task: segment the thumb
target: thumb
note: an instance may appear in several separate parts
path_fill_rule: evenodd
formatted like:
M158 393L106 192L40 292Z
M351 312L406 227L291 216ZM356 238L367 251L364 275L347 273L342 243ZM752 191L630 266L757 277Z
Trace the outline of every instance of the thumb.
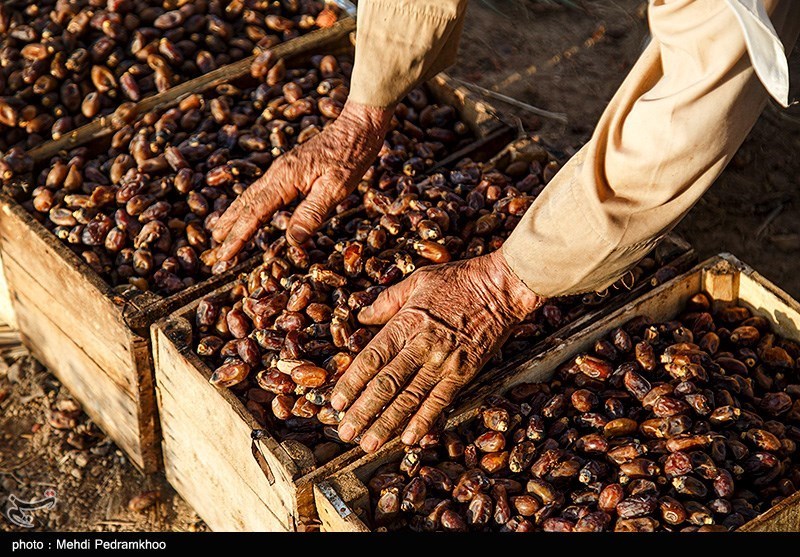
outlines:
M318 180L312 187L308 195L298 206L293 213L286 232L286 237L290 244L299 246L305 242L321 227L329 212L344 196L339 196L337 190Z
M376 300L369 306L365 307L358 313L358 320L365 325L382 325L388 322L405 304L415 289L418 275L419 274L415 273L408 278L397 284L392 286L380 293Z

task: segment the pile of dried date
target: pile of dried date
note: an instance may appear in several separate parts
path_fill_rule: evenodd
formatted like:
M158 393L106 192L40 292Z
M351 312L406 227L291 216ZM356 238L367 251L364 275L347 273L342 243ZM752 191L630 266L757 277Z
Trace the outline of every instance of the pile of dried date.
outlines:
M360 326L355 316L362 307L371 303L384 288L399 281L421 266L480 255L498 249L542 187L549 156L542 149L539 159L507 167L505 175L495 170L482 173L478 164L466 163L446 174L438 173L419 182L403 175L391 189L380 190L363 181L358 193L364 211L343 219L343 212L303 248L288 247L282 237L267 249L263 264L226 292L204 298L195 314L195 350L215 370L210 382L236 391L258 422L281 440L294 439L314 450L317 463L324 462L341 450L335 430L341 416L327 403L334 384L378 329ZM551 301L513 330L512 337L502 352L507 356L531 346L585 308L579 298ZM285 222L290 215L284 211L274 218ZM494 364L503 358L497 353Z
M285 229L286 213L280 213L238 258L227 262L216 261L216 246L210 233L219 216L242 191L265 171L276 157L316 135L339 115L347 97L352 61L351 57L314 56L311 68L286 68L282 60L272 60L261 76L265 60L261 58L253 65L261 85L242 88L227 84L204 96L193 94L181 101L179 105L160 114L154 112L120 129L112 138L108 150L98 154L86 147L77 147L64 156L57 156L37 175L34 191L17 191L16 198L112 285L131 284L138 288L169 295L213 274L224 272L252 253L254 248L266 249L271 239ZM423 88L413 90L398 107L394 121L377 161L364 177L364 183L383 189L394 188L401 177L414 177L475 138L451 106L437 104ZM359 204L361 197L356 195L344 201L340 208Z
M489 396L478 417L452 430L430 434L416 447L407 449L401 461L384 465L369 479L373 527L382 529L540 531L723 531L737 528L795 492L800 484L797 444L800 440L800 375L797 367L800 345L772 334L767 320L743 307L727 307L712 314L709 297L698 293L678 320L651 324L647 318L637 317L594 344L593 350L565 363L550 383L517 385L504 396Z
M18 150L31 148L50 138L56 138L99 115L108 114L123 102L133 102L231 62L248 56L309 31L333 25L341 15L337 6L328 6L320 0L106 0L8 0L0 3L0 152L19 146L6 160L11 166L24 164Z

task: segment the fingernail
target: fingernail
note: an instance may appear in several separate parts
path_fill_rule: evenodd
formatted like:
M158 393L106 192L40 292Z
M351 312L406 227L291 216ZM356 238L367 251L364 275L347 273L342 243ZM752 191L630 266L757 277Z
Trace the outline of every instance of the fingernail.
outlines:
M355 429L350 423L340 424L338 429L338 433L340 438L345 441L350 441L355 433Z
M362 439L361 444L361 448L366 452L370 453L375 451L378 447L379 441L374 435L368 434Z
M341 411L345 408L346 400L344 396L340 394L335 394L331 399L331 405L336 411Z
M407 445L413 445L416 441L416 434L410 431L407 431L402 435L401 440L402 442Z
M310 236L310 232L304 227L300 225L293 225L287 232L287 238L290 242L298 245L304 243L309 236Z

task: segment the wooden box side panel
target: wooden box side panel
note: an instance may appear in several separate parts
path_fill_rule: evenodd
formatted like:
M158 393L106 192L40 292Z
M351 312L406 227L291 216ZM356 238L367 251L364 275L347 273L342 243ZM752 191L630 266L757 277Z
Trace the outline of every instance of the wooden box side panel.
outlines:
M157 457L147 453L147 447L143 447L140 434L138 401L134 397L134 393L123 388L109 377L105 370L78 346L30 300L26 299L24 293L14 293L18 320L23 340L35 357L51 370L80 402L88 415L124 450L135 465L146 472L152 472L157 466Z
M54 320L73 330L75 339L98 364L112 370L126 370L132 360L129 329L123 319L123 307L114 303L112 290L94 274L89 272L84 262L14 202L7 199L0 199L0 240L9 288L12 293L21 292L34 301ZM130 374L124 372L116 378L123 384L130 380Z
M788 338L800 340L800 305L785 292L774 285L758 273L750 275L741 274L739 289L740 295L746 306L756 313L768 318L772 323L774 331L779 335Z
M230 465L243 485L249 486L269 510L282 520L286 528L293 529L297 511L297 492L295 479L299 474L293 463L274 439L264 439L257 442L257 446L266 463L272 478L271 482L253 455L251 433L258 425L231 392L215 388L199 370L197 362L187 357L187 349L178 348L190 345L186 338L188 323L175 323L175 317L154 325L153 332L156 366L156 379L159 396L164 444L163 449L166 468L174 468L185 463L186 459L175 456L179 448L171 444L175 438L166 436L170 427L169 435L203 437L210 441L209 449ZM170 423L170 417L187 414L186 425L177 431ZM226 497L227 492L235 490L235 486L231 483L220 485L221 496Z
M173 394L165 390L159 390L165 472L168 481L214 531L287 531L287 519L280 520L239 474L236 468L217 450L215 442L202 433L201 428L192 417L182 412L172 413L164 408L177 408L178 402L173 399Z
M136 377L133 360L132 343L135 336L127 333L125 342L104 341L100 331L96 330L91 323L80 322L64 298L47 290L42 284L28 272L24 266L27 262L21 264L15 259L5 255L7 274L12 285L12 303L31 305L50 320L58 324L63 333L78 347L96 361L110 379L121 389L133 394L137 392ZM113 332L109 331L109 336L114 336ZM26 332L22 327L21 332Z
M314 495L322 532L369 532L370 530L365 523L357 513L362 510L366 511L369 506L368 493L363 494L367 499L366 503L347 496L345 482L358 485L360 482L351 474L347 473L322 482L314 486ZM365 486L360 484L361 488Z

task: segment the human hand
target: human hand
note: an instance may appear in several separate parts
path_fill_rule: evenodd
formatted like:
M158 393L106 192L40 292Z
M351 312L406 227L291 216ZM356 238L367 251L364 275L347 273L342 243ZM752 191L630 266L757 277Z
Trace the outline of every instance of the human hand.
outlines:
M545 301L528 289L509 267L499 250L486 256L435 266L421 268L404 281L382 292L374 303L359 313L359 320L366 325L386 325L356 358L335 386L330 403L339 412L349 407L339 426L339 437L348 442L364 431L360 444L365 451L372 452L384 444L398 427L411 417L400 439L407 445L414 444L427 433L445 407L451 403L458 391L472 379L507 338L511 329Z
M393 108L378 108L347 102L338 118L319 134L278 158L265 173L237 198L219 219L213 230L213 238L222 244L216 254L220 260L229 260L237 254L263 223L270 219L275 212L292 201L299 195L306 196L293 213L286 235L289 242L296 245L302 244L321 226L329 211L353 190L379 152L393 114Z

